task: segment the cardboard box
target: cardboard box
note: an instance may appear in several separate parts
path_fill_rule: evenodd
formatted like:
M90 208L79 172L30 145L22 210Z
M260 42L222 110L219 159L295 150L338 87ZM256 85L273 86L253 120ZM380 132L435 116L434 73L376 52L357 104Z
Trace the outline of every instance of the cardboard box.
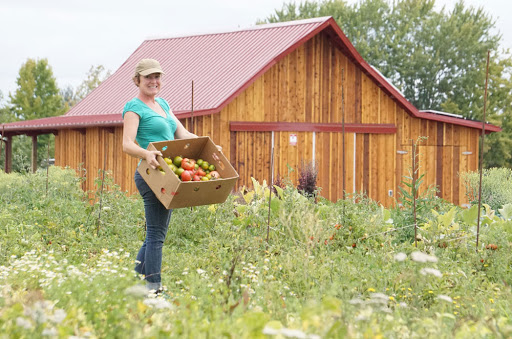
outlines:
M223 153L218 151L216 146L208 136L189 139L182 139L150 143L147 150L160 150L164 157L173 158L179 156L195 159L202 159L215 166L221 177L220 179L205 181L197 181L183 182L175 175L165 162L161 156L157 158L165 174L156 169L152 169L145 160L142 160L138 167L138 171L155 194L165 207L170 209L220 203L225 201L231 192L239 176Z

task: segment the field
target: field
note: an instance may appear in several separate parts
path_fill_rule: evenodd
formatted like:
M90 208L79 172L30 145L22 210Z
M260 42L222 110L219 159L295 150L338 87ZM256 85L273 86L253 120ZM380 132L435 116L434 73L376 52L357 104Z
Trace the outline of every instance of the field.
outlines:
M144 220L142 202L138 196L128 197L107 179L106 190L86 194L80 190L80 180L73 171L52 167L48 179L44 170L35 174L0 174L0 338L288 338L488 338L512 337L511 255L512 227L509 207L494 211L488 205L483 209L478 249L476 245L477 206L462 209L434 198L424 198L419 215L418 243L414 243L414 229L409 208L386 209L360 196L334 203L320 199L306 198L291 186L276 190L269 205L270 192L266 184L255 182L255 189L230 198L223 204L174 210L164 249L162 277L167 292L157 298L148 295L133 269L135 256L144 238ZM95 202L89 203L92 194Z

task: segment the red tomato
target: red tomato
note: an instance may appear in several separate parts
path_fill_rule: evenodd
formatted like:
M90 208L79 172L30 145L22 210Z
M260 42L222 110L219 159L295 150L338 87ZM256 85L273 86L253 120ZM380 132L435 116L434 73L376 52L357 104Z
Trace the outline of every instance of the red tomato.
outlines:
M206 172L201 168L198 169L196 174L201 177L205 176L206 174Z
M182 172L181 176L181 180L184 181L191 181L192 179L192 172L188 170L186 170Z
M200 181L201 180L199 176L198 175L194 175L193 177L193 181Z
M187 158L184 158L181 163L181 167L185 169L186 170L190 170L194 169L195 165L195 160Z

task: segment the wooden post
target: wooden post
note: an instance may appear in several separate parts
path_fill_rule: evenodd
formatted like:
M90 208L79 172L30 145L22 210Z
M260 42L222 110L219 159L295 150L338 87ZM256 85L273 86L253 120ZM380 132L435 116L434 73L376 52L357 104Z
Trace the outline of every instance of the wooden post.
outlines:
M34 173L37 171L37 135L32 135L32 148L31 167L31 172Z
M6 140L5 151L5 173L10 173L12 170L12 136L7 136Z

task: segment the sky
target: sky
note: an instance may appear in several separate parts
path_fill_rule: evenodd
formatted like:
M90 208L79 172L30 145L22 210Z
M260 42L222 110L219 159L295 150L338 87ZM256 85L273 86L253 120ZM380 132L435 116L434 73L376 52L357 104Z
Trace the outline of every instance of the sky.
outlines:
M16 81L20 68L29 58L36 59L47 58L60 89L70 86L76 88L86 77L90 67L102 65L113 74L146 38L165 37L224 31L253 26L258 19L263 20L287 3L302 1L290 0L155 0L147 2L136 0L0 0L0 89L5 99L16 90ZM465 0L467 6L481 7L496 20L497 30L503 35L502 46L512 50L512 20L507 20L506 15L512 13L512 0ZM436 7L446 6L447 11L454 6L455 0L436 0ZM348 0L352 4L358 0Z

